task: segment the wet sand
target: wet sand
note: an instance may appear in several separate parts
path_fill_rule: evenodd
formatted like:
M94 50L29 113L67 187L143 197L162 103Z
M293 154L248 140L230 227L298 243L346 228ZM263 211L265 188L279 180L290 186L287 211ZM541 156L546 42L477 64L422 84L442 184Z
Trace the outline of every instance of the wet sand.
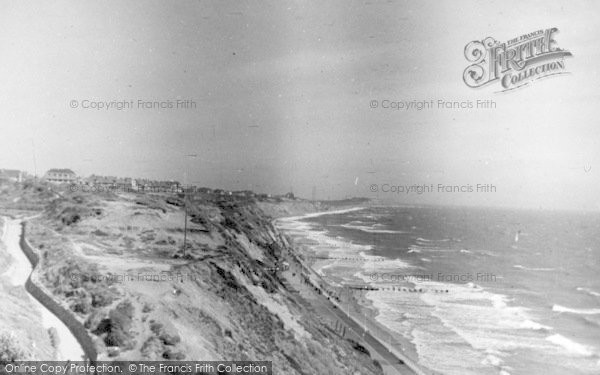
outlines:
M348 289L336 287L338 279L333 283L327 283L321 276L319 270L331 262L314 258L322 255L310 250L308 246L293 244L294 254L288 254L287 259L290 264L290 270L282 273L295 290L300 291L300 295L312 305L317 313L329 321L331 325L337 326L338 322L342 322L347 328L343 331L347 337L366 345L370 350L372 357L380 362L386 374L432 374L433 372L427 370L418 365L416 360L417 356L414 346L410 341L399 335L391 335L387 329L375 321L377 311L371 307L371 301L365 298L365 292L353 293L350 304L348 304ZM310 284L301 276L308 271L310 279ZM315 286L323 286L322 295L315 290ZM332 296L340 297L339 303L335 298L328 298L328 292ZM295 217L294 221L303 217ZM292 220L291 217L283 220Z

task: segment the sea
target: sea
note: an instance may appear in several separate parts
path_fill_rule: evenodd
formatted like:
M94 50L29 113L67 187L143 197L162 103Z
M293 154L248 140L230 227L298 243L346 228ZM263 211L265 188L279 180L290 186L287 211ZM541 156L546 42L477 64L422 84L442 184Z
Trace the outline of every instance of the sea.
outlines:
M315 258L313 267L329 284L348 288L366 286L374 289L363 292L363 304L373 310L375 323L392 336L411 343L418 364L434 373L463 375L470 374L600 374L600 213L582 212L477 208L400 206L356 208L280 220L278 225Z

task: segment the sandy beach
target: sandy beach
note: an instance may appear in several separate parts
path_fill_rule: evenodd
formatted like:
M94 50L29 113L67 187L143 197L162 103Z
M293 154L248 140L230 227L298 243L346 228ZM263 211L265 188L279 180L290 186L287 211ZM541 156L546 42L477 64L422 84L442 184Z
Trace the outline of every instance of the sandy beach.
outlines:
M372 350L372 355L381 362L386 374L434 374L430 370L426 371L417 364L417 354L413 344L401 335L393 335L376 321L377 312L372 306L372 302L365 297L366 291L352 290L342 285L342 280L324 280L321 270L333 264L330 260L319 259L326 256L327 251L317 252L310 246L312 241L298 236L292 228L301 220L331 214L338 214L362 210L362 206L345 209L313 213L297 216L277 219L274 224L281 230L292 238L293 248L297 256L289 257L292 261L290 270L284 273L285 278L295 287L305 292L300 294L311 302L319 314L326 315L329 319L338 320L347 327L343 332L367 345ZM305 280L301 274L308 271L309 281Z

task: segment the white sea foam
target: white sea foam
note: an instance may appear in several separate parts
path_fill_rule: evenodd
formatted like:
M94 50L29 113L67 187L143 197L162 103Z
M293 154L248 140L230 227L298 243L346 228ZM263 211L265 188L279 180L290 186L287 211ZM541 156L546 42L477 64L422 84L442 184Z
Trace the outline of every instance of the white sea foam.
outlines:
M502 360L496 356L492 355L487 355L483 361L482 360L482 364L495 367L500 366L500 365L502 362Z
M515 265L512 267L519 269L530 271L542 271L547 272L556 270L553 268L533 268L527 267L520 265Z
M291 217L286 217L277 219L277 223L284 222L292 222L304 219L317 217L326 215L339 214L363 210L366 208L364 207L356 207L352 208L330 211L326 211L311 213L303 215Z
M591 296L600 297L600 293L593 290L589 288L581 287L577 287L576 289L577 291L581 291L585 292Z
M513 301L509 297L472 283L459 285L417 279L408 281L425 290L449 290L449 293L407 293L396 290L365 291L365 297L372 301L378 313L376 319L389 330L411 339L416 346L421 364L445 374L474 374L493 373L507 375L514 372L510 367L504 365L504 361L509 362L513 354L518 352L537 353L554 358L570 358L574 361L589 360L578 357L594 355L596 349L581 344L554 333L555 328L536 321L540 311L512 305ZM363 257L365 262L344 264L344 268L355 264L362 268L353 275L367 283L374 283L371 275L375 272L383 272L394 263L368 253L372 246L354 244L341 238L329 238L326 231L315 231L317 226L307 225L299 231L311 230L310 239L315 241L317 247L345 255ZM469 249L449 249L448 239L436 240L419 237L409 249L408 253L418 253L430 260L432 253L444 251L466 254L472 253L496 257L505 257L505 252L480 250L476 247ZM395 229L390 226L372 225L359 221L362 217L358 213L355 220L347 224L358 230ZM555 305L553 311L588 315L600 313L600 309L576 309ZM554 268L530 268L517 264L514 268L529 271L550 272ZM576 290L595 296L600 293L594 290L581 287ZM397 259L401 268L412 267L407 262ZM464 256L456 259L478 259ZM401 270L397 274L409 273ZM597 357L592 357L595 365Z
M431 243L438 242L447 242L451 240L449 239L442 239L438 240L426 239L419 237L416 240L419 242Z
M440 345L434 344L439 354L444 351L444 359L451 355L454 347L460 347L460 352L455 354L462 358L466 355L472 355L470 348L481 354L470 359L478 358L478 363L487 367L497 367L501 365L504 357L516 350L525 349L560 354L560 350L538 333L553 330L553 327L537 323L527 308L519 306L510 306L511 299L504 295L491 292L474 283L462 284L450 284L433 281L423 281L415 280L416 287L428 290L449 290L449 293L396 293L397 298L418 298L426 304L422 307L413 300L397 307L409 306L416 309L415 313L429 311L431 315L437 318L437 322L428 320L420 329L433 332L434 341L441 336L454 345ZM374 292L368 294L368 298L375 300L382 298L378 305L386 303L385 294L394 292ZM418 352L428 356L428 349L421 347ZM382 317L382 324L388 324L387 317ZM390 314L389 319L394 320L394 316ZM447 373L455 373L451 369Z
M365 270L372 270L375 265L378 271L383 272L387 270L392 270L405 269L412 268L412 265L400 259L390 259L379 256L373 256L362 251L358 254L365 259L365 264L361 267Z
M553 328L549 326L543 325L534 321L530 320L526 320L521 323L520 327L524 329L539 330L552 330Z
M590 356L594 354L591 348L573 341L559 334L556 334L549 336L545 339L566 349L568 353L575 355L584 356Z
M552 310L556 312L564 312L582 315L595 315L600 314L600 309L579 309L566 307L559 305L554 304L556 305L553 305Z
M369 233L390 234L398 234L405 233L407 232L400 231L388 230L378 229L377 230L375 226L370 226L358 225L350 223L348 224L342 224L339 226L349 229L359 230L363 232Z
M415 246L410 245L408 253L421 253L422 251L421 249Z
M318 230L319 225L298 220L307 216L293 218L288 218L276 222L276 225L294 238L300 244L308 247L312 250L321 253L321 256L332 258L329 262L325 259L313 267L316 272L324 277L324 270L332 267L336 264L364 259L368 261L363 255L367 252L373 249L373 245L366 245L356 244L346 240L342 237L331 237L326 230ZM385 258L377 257L377 259L370 260L384 263ZM337 211L335 213L340 213L352 211L357 209ZM327 212L329 215L335 212Z
M472 288L478 289L477 288L481 289L481 286L478 285L474 283L470 282L464 285L467 287Z

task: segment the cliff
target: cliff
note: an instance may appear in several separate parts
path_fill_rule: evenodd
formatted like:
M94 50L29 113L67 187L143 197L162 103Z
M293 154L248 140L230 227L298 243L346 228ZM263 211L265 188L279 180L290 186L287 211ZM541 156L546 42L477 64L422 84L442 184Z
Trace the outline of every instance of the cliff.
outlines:
M271 224L272 216L301 213L324 208L305 201L270 203L247 198L207 194L166 195L132 194L89 194L64 190L47 201L42 215L28 223L28 240L41 257L36 277L45 289L87 329L99 355L98 359L272 360L274 373L297 374L376 374L382 371L360 345L345 339L329 327L284 279L280 271L290 250L287 240ZM186 244L184 249L185 205L188 212Z

